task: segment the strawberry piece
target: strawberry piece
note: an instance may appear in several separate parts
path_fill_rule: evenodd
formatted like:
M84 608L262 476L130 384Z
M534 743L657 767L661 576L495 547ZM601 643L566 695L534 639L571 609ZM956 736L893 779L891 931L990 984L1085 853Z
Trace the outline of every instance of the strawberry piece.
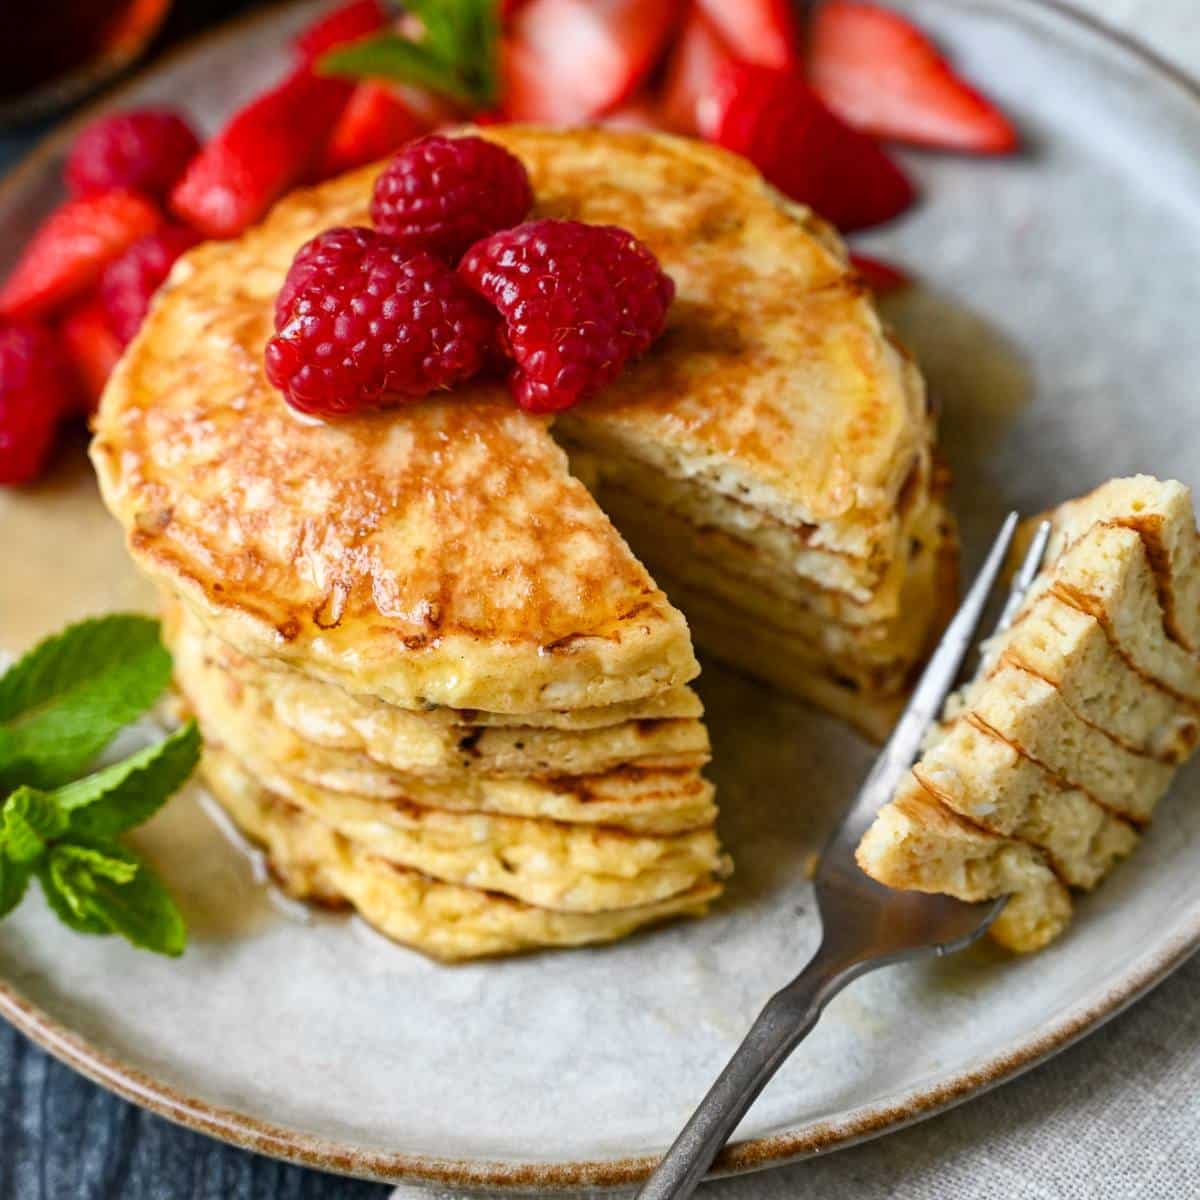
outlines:
M385 157L407 142L427 132L430 127L427 121L402 101L393 88L381 83L363 82L356 86L329 139L317 171L317 178L327 178L353 168Z
M171 207L178 216L206 236L219 239L234 236L262 217L276 199L307 176L330 137L353 87L342 80L317 77L304 66L242 108L218 134L206 144L172 192Z
M662 94L662 119L667 128L678 133L711 139L715 137L721 98L727 77L736 65L736 60L711 24L699 9L693 8L689 12L682 31L669 58Z
M59 419L72 407L71 372L52 333L44 326L22 321L0 325L0 485L28 482L37 476L45 466L52 448Z
M586 120L616 107L630 97L654 65L674 28L681 0L529 0L519 8L511 21L503 71L506 83L504 109L511 119L562 124Z
M926 35L901 16L862 0L827 0L819 9L813 26L810 50L812 84L833 110L849 123L876 136L938 148L986 154L1010 153L1018 144L1018 134L1003 113L956 74Z
M76 136L64 166L64 178L73 195L85 195L117 188L133 189L159 200L165 199L200 146L198 138L184 118L171 109L143 108L114 113L92 121Z
M599 122L604 126L610 128L633 130L657 130L663 127L662 117L653 97L644 91L640 91L634 96L627 100L619 107L607 113Z
M324 14L295 36L293 44L302 61L311 65L327 52L335 47L363 39L381 30L385 23L384 13L378 0L348 0L350 1Z
M756 65L774 68L792 68L799 64L799 36L791 0L696 0L697 5L739 60Z
M77 304L62 317L59 327L60 342L74 368L79 384L80 406L87 415L94 412L106 383L122 352L122 345L110 326L105 306L94 293Z
M122 253L130 244L161 226L163 219L157 207L143 195L124 189L115 189L67 201L48 216L32 237L0 292L0 316L29 318L48 315L92 288L105 266Z
M721 145L745 156L782 192L808 206L846 232L890 219L906 209L915 198L914 188L902 172L872 139L842 122L798 76L788 73L740 65L725 81L716 138Z
M859 277L879 296L894 293L911 285L912 279L906 272L894 265L875 257L853 252L849 255L851 265Z

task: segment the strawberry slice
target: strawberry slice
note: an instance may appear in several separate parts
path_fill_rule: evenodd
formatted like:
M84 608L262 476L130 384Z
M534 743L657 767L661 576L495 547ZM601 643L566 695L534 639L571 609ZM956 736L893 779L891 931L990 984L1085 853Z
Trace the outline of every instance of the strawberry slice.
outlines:
M925 146L985 154L1001 154L1015 150L1019 138L1012 124L992 103L957 75L925 34L901 16L862 0L827 0L819 8L813 24L810 48L810 71L813 85L829 106L850 124L876 136Z
M845 231L873 225L896 216L911 204L916 193L905 175L872 139L842 122L800 78L791 73L740 65L725 82L716 136L720 145L745 156L759 168L767 179L788 196L807 205Z
M721 98L726 78L736 65L736 60L713 26L698 8L693 7L689 12L668 61L662 92L661 110L664 125L674 132L711 139L715 137Z
M428 121L405 104L393 88L381 83L365 82L356 86L331 135L316 173L318 178L326 178L384 157L408 141L428 131L432 127Z
M74 368L79 384L80 407L88 414L94 412L107 381L122 352L121 343L110 326L104 305L95 293L73 306L62 318L59 327L60 342Z
M912 279L905 271L894 265L875 257L853 252L849 255L851 265L857 274L872 290L878 296L894 293L911 285Z
M529 0L518 9L510 23L504 62L505 93L504 108L511 119L563 124L590 119L618 106L632 94L654 65L674 28L681 0Z
M660 130L664 125L654 97L644 91L640 91L619 107L608 112L600 120L600 124L609 128L632 130Z
M34 234L0 292L0 316L27 318L50 314L93 287L104 267L135 241L158 228L164 220L154 203L138 193L125 189L114 189L67 201L48 216Z
M324 14L295 36L293 44L302 61L311 65L328 51L338 46L360 40L381 30L385 23L385 15L378 0L348 0L350 1Z
M250 102L199 152L171 194L171 208L182 220L210 238L233 237L262 216L276 199L308 174L327 142L353 89L344 81L314 76L307 67L300 67L277 86Z
M798 65L800 39L791 0L696 0L696 4L730 48L736 57L745 62L770 68L790 68Z

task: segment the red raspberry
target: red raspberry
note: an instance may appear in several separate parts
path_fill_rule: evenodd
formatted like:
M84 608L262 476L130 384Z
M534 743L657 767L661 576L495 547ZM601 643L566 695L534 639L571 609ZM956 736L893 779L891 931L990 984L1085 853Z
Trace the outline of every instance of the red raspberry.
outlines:
M293 407L306 412L331 415L393 404L462 382L481 368L494 341L495 315L439 260L426 253L410 254L389 238L373 230L332 229L304 246L284 286L285 303L276 313L277 335L269 340L265 356L266 374Z
M447 138L436 134L411 143L397 153L376 180L370 211L375 226L412 250L425 250L455 262L468 247L484 236L519 223L528 214L533 199L529 179L521 162L502 147L478 137Z
M140 327L155 291L165 280L177 258L200 241L199 234L185 226L175 225L145 236L136 242L105 269L100 281L100 294L111 328L123 345L128 344Z
M615 377L626 362L643 353L662 332L675 284L660 268L655 256L630 233L617 227L544 219L492 235L469 249L458 271L467 283L498 308L506 323L501 340L516 364L509 381L519 406L537 412L561 410L596 392Z
M196 134L181 116L167 109L146 108L123 112L100 118L86 126L76 138L67 158L64 170L67 186L75 195L87 195L113 188L130 188L160 199L166 197L200 147Z
M72 406L73 398L68 382L69 370L51 333L42 326L26 322L14 322L0 326L0 484L22 483L32 479L40 472L50 451L59 419Z

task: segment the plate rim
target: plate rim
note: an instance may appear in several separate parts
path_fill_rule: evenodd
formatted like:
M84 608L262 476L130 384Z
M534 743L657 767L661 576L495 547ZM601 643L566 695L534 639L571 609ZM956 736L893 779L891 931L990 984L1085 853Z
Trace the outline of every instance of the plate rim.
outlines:
M182 1126L247 1150L320 1170L386 1182L547 1191L628 1186L645 1178L658 1160L652 1155L554 1162L457 1159L351 1146L283 1126L207 1101L165 1083L104 1050L24 997L18 988L0 978L0 1016L58 1060L122 1098ZM1024 1041L947 1081L905 1094L901 1098L863 1107L849 1120L809 1123L806 1127L752 1138L728 1146L716 1162L713 1176L741 1174L844 1148L912 1125L1025 1073L1117 1016L1154 988L1200 948L1200 907L1197 903L1170 940L1127 971L1099 997L1089 997ZM242 30L275 20L295 0L280 0L188 39L83 106L46 136L0 179L0 201L63 149L84 124L115 105L145 77L163 74L201 47L230 39ZM1005 0L1001 6L1052 15L1131 56L1200 108L1200 81L1136 38L1066 0ZM963 8L996 8L989 0L965 0Z

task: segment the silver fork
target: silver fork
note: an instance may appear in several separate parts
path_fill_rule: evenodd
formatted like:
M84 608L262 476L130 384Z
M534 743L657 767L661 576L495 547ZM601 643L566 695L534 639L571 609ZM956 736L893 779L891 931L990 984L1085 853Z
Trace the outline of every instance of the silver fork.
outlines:
M1010 512L966 596L925 669L902 716L853 803L823 851L814 875L817 905L823 928L822 942L805 969L769 1000L738 1049L639 1194L639 1200L678 1200L690 1196L757 1096L819 1019L826 1004L847 985L869 971L895 963L960 950L982 936L1003 906L1004 899L970 904L946 896L890 889L873 881L856 864L853 853L880 806L888 801L916 758L927 729L939 715L972 642L1013 538L1018 518ZM1039 568L1051 531L1045 521L1035 535L1014 580L995 630L998 634L1011 623Z

